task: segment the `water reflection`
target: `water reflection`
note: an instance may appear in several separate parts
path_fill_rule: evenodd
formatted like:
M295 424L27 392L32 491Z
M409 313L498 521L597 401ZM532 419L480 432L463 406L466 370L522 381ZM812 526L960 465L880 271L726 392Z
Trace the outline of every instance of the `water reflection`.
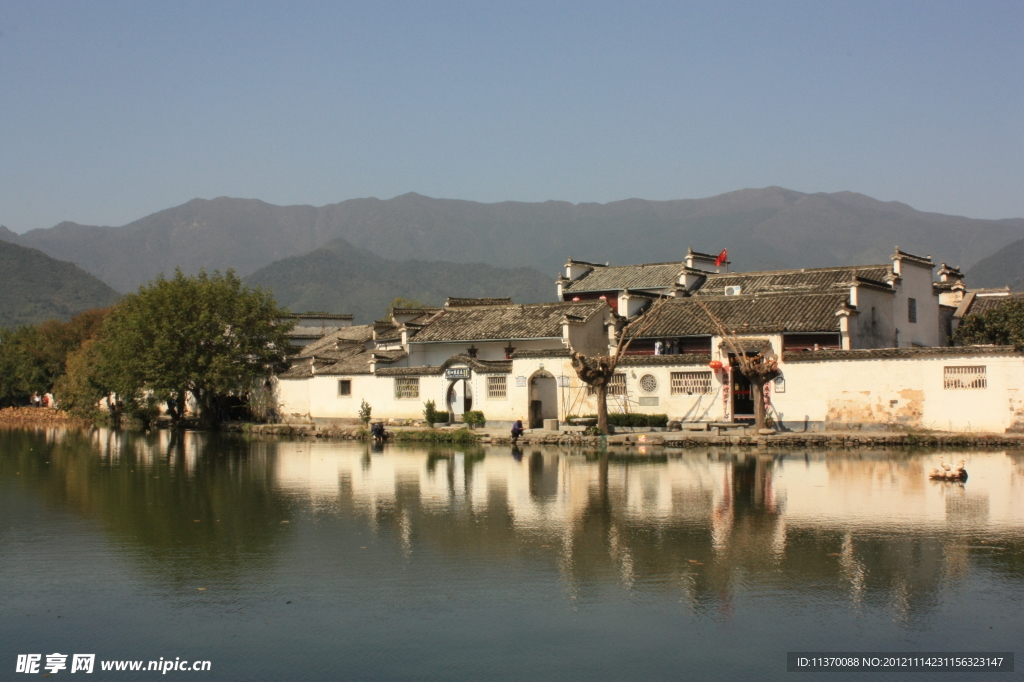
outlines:
M640 459L592 456L561 449L402 448L316 442L261 442L199 433L140 435L99 430L87 433L52 430L0 433L0 481L31 491L53 506L67 507L96 520L157 578L174 583L197 579L240 583L304 542L301 529L309 524L356 523L408 562L427 551L449 562L523 561L556 573L566 599L585 600L611 585L642 599L670 597L727 619L738 593L813 595L861 608L884 607L907 624L941 606L950 589L973 572L1018 582L1024 575L1024 456L1019 452L963 452L971 477L967 484L928 481L926 474L938 455L862 451L854 454L811 451L776 456L752 452L690 451Z
M174 585L198 579L233 581L267 561L277 549L279 537L276 526L290 517L289 501L273 483L273 466L267 466L263 447L230 439L218 439L205 434L164 432L148 435L102 430L88 432L51 429L35 431L9 431L0 433L0 482L14 483L41 496L51 507L75 509L86 518L98 520L123 550L139 556L145 570Z

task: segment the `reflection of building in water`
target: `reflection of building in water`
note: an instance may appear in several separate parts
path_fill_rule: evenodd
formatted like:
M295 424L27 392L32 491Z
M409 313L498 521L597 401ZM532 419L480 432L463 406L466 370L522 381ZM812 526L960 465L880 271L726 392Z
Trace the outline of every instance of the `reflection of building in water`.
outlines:
M562 574L569 594L578 595L603 583L616 582L629 589L680 591L693 605L727 603L738 589L802 589L808 587L839 593L860 606L886 606L907 620L936 602L941 581L963 574L966 563L1001 558L972 549L972 538L986 530L1024 545L1020 477L1010 476L1014 462L1002 454L966 454L971 475L985 478L984 488L926 481L927 459L878 453L861 456L789 455L781 459L750 453L738 455L685 454L660 461L591 459L552 449L528 451L518 460L504 452L441 450L425 453L390 449L383 456L323 443L279 444L275 480L293 495L308 495L313 505L335 507L368 517L378 532L393 535L409 553L427 545L458 554L514 553L529 558L542 547Z

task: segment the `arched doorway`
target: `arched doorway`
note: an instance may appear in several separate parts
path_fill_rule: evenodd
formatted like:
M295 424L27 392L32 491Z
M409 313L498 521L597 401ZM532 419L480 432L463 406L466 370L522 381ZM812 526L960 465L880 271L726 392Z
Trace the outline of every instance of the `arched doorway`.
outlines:
M446 400L449 412L453 421L462 421L462 415L467 411L472 410L472 388L469 380L465 379L461 379L450 382L448 390Z
M530 377L529 386L529 428L542 428L544 419L558 419L557 384L555 377L545 370L539 370Z

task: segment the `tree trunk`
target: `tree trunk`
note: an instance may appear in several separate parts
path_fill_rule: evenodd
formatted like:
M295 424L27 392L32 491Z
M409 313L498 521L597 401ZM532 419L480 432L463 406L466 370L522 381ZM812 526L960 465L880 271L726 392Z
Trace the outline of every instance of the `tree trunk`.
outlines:
M752 396L754 404L755 428L759 430L765 428L765 414L764 388L766 381L759 376L756 375L752 376L748 376L751 386Z
M597 427L601 434L609 436L607 399L608 391L608 383L605 381L594 386L596 392L597 406L597 412L598 420Z

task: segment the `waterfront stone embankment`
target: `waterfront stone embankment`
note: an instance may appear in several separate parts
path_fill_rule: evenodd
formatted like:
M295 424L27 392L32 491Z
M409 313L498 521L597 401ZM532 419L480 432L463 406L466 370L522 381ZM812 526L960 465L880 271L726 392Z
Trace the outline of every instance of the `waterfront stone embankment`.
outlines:
M10 407L0 409L0 425L15 426L39 426L43 427L58 426L83 426L88 425L87 421L75 418L60 410L40 407Z
M605 446L620 448L688 448L718 446L769 448L823 447L830 448L926 447L944 449L971 448L1024 448L1024 433L995 434L977 433L877 432L850 431L786 432L767 435L747 433L718 434L697 432L657 432L621 434L604 437L583 435L577 432L530 430L517 441L519 445L564 445L598 448ZM256 424L246 427L249 432L255 434L328 439L359 440L368 437L361 427L274 424L269 426ZM481 444L512 445L507 432L485 429L473 433ZM423 427L388 426L390 431L406 432L412 441L428 430Z

